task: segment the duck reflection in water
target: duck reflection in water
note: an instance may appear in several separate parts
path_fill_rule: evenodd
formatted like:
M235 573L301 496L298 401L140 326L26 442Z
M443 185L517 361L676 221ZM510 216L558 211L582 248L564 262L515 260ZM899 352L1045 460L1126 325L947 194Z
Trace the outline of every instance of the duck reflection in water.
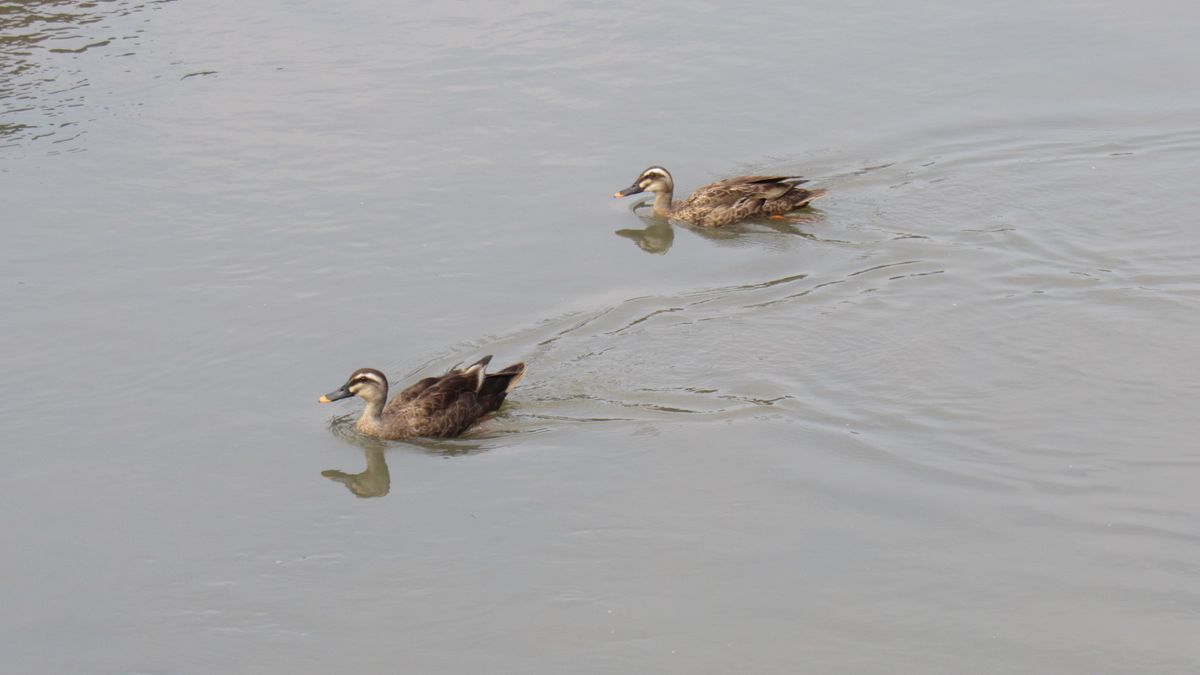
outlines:
M619 236L631 239L643 251L653 254L665 254L673 244L674 236L674 230L671 224L664 219L646 218L651 223L644 229L619 229L615 233Z
M387 495L390 490L391 481L390 474L384 455L384 446L382 442L364 439L363 445L366 462L366 467L364 471L357 473L347 473L341 470L333 469L322 471L321 475L329 479L343 484L352 493L359 498L380 497Z
M385 451L392 448L401 448L423 452L430 455L448 458L478 454L493 449L492 438L410 439L401 444L390 443L384 440L363 435L355 430L355 414L348 414L331 419L329 425L331 432L340 439L363 449L367 468L356 474L337 469L328 469L320 472L323 477L342 484L353 494L359 498L382 497L389 494L391 485L390 471L385 458Z

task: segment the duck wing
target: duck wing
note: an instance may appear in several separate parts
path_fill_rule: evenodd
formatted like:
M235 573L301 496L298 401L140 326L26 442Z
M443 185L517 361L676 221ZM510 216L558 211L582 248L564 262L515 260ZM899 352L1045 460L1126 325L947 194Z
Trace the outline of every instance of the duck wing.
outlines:
M433 380L398 405L420 436L451 437L459 435L481 417L499 408L509 391L513 389L523 376L525 367L523 363L514 364L494 374L485 373L485 368L491 359L490 355L466 368L453 370L437 378L427 378L418 385ZM396 398L395 403L416 388L415 384Z
M459 371L445 374L434 384L403 405L403 415L408 418L412 427L420 436L441 437L457 436L486 411L482 410L476 392L479 380L475 375Z
M764 213L764 207L798 190L796 186L808 181L798 176L780 176L753 175L734 177L715 182L700 188L679 207L678 212L682 218L706 227L716 227L755 217Z
M434 386L471 371L477 378L493 357L489 354L467 368L453 368L443 375L424 378L405 389L395 396L385 407L385 412L394 412L403 408Z
M796 186L807 181L801 177L779 176L761 176L756 175L734 177L714 182L697 189L685 203L708 208L730 207L739 202L749 199L776 199L786 194Z
M389 402L385 409L392 409L416 398L427 389L440 381L441 377L427 377L415 383L402 391Z
M809 181L797 176L776 176L755 175L735 177L716 182L712 185L723 185L730 193L745 197L761 197L767 199L775 199L787 193L794 187Z
M798 176L751 175L734 177L722 180L715 183L771 184L772 183L785 183L791 185L797 185L809 182L808 179Z

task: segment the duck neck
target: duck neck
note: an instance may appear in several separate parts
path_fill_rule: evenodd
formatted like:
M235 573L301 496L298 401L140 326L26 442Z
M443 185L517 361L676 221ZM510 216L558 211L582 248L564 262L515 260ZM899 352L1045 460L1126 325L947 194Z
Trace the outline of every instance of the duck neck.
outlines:
M655 198L652 211L653 215L662 218L669 218L671 213L673 196L673 190L655 192Z
M357 423L358 428L362 431L368 432L378 429L382 424L382 415L386 399L386 395L377 399L366 400L366 405L362 414Z

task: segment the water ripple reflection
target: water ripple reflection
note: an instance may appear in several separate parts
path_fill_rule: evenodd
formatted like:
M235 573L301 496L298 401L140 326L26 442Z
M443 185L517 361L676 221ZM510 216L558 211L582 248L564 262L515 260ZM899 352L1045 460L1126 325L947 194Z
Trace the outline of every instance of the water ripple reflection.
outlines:
M25 2L0 4L0 106L0 149L40 140L56 145L68 144L86 133L86 125L96 113L87 96L93 71L107 67L104 60L132 56L141 38L135 25L121 19L174 0L143 2L124 0L99 3L83 3L66 0L36 0ZM86 52L102 52L101 61Z

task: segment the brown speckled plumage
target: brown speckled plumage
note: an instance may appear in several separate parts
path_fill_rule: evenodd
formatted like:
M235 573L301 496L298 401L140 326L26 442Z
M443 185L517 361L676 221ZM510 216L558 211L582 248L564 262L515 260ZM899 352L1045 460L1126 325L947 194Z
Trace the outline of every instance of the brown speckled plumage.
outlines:
M367 368L356 370L340 389L320 398L323 403L357 395L365 400L367 405L356 424L357 430L366 435L389 439L419 437L452 437L460 435L479 419L499 408L508 394L524 376L525 364L517 363L495 373L486 373L485 368L493 357L489 355L468 367L452 370L441 376L425 378L405 389L387 403L388 383L381 371Z
M796 176L769 176L759 175L734 177L714 182L698 189L687 199L677 202L673 201L673 179L663 167L653 166L642 172L632 185L613 196L621 197L646 191L655 192L654 212L656 216L680 220L704 227L718 227L758 217L782 215L807 206L811 201L824 195L826 190L807 190L797 186L808 181Z

